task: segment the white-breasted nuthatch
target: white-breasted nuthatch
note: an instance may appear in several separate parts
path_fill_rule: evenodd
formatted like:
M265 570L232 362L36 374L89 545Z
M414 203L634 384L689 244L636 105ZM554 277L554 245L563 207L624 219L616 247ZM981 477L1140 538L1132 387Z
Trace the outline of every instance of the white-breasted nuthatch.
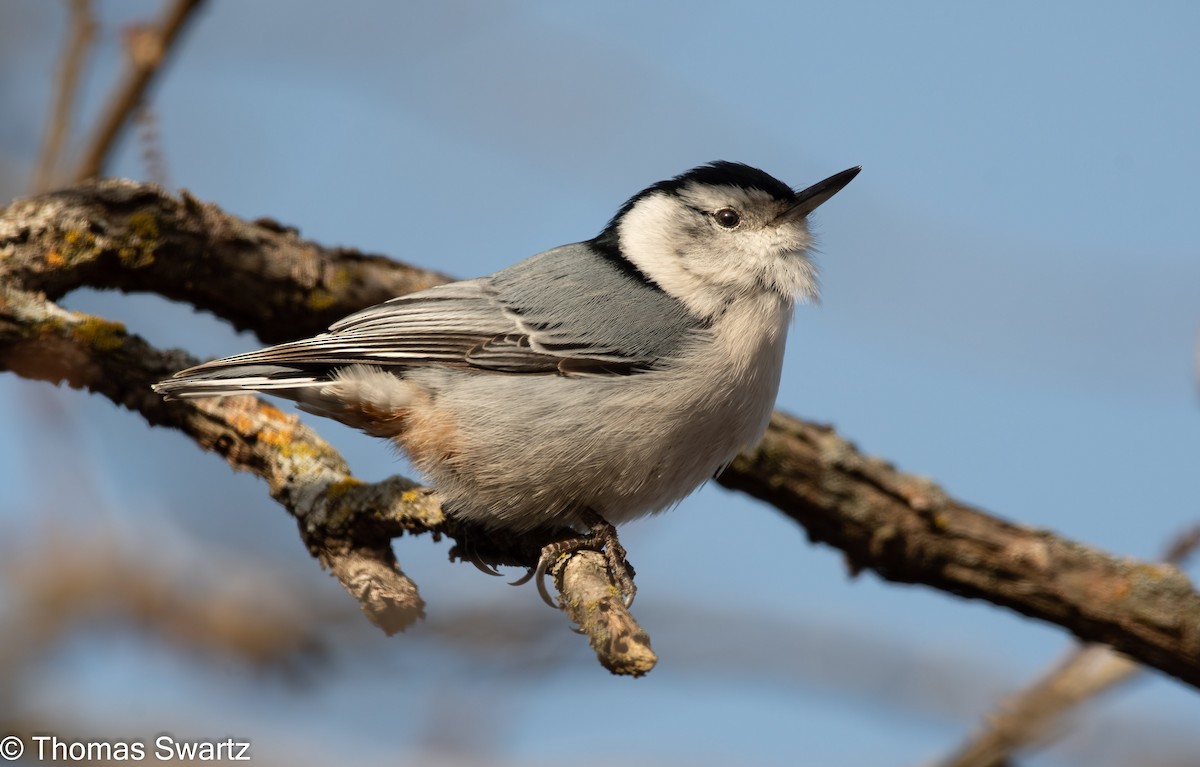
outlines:
M628 200L596 238L546 251L486 277L447 284L399 297L351 315L318 336L196 365L153 387L167 399L235 395L257 390L296 401L300 408L395 441L436 487L448 513L490 528L521 532L555 524L590 528L590 533L546 546L533 574L545 599L545 571L565 552L585 548L603 549L613 576L630 602L635 590L612 525L669 508L725 467L741 449L756 444L766 429L779 385L785 339L795 300L818 296L806 216L856 177L856 166L798 192L762 171L739 163L713 162L649 187Z

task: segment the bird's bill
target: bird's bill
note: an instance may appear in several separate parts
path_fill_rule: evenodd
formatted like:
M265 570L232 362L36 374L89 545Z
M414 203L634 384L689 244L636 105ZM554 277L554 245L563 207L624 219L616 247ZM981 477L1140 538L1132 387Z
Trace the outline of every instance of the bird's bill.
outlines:
M856 177L861 170L861 166L857 166L838 173L812 185L797 194L795 202L788 208L787 215L793 217L801 217L806 216L842 189L852 180Z

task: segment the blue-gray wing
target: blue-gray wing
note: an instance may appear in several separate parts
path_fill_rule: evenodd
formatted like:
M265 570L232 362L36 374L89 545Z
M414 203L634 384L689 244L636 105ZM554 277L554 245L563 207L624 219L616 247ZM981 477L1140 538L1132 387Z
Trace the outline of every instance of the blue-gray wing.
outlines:
M584 242L546 252L485 278L452 283L396 298L346 317L316 337L211 362L190 371L246 365L329 366L364 364L386 367L440 365L516 374L559 373L568 374L623 375L650 370L674 358L703 328L676 301Z

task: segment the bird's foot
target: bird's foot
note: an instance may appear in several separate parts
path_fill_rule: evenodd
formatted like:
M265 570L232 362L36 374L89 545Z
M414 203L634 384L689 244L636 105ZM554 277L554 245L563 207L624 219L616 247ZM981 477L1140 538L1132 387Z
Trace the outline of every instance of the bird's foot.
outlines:
M540 597L551 607L558 607L546 588L545 580L551 569L562 557L583 550L592 550L602 553L605 558L610 577L620 593L626 607L632 606L636 592L636 586L633 579L635 574L634 568L627 560L626 551L619 541L615 527L598 514L588 511L583 520L592 526L588 533L553 542L542 548L537 565L511 585L521 585L531 580L535 581Z

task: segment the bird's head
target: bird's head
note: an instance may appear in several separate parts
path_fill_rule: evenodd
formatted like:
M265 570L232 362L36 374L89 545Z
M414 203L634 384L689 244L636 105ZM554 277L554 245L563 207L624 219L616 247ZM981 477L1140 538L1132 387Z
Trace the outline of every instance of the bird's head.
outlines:
M695 314L711 318L730 302L745 296L773 292L787 299L817 297L816 273L808 254L811 244L807 216L851 181L861 168L850 168L798 192L763 171L740 163L720 161L697 167L675 178L654 184L628 200L594 243L625 259L650 280L681 301Z

